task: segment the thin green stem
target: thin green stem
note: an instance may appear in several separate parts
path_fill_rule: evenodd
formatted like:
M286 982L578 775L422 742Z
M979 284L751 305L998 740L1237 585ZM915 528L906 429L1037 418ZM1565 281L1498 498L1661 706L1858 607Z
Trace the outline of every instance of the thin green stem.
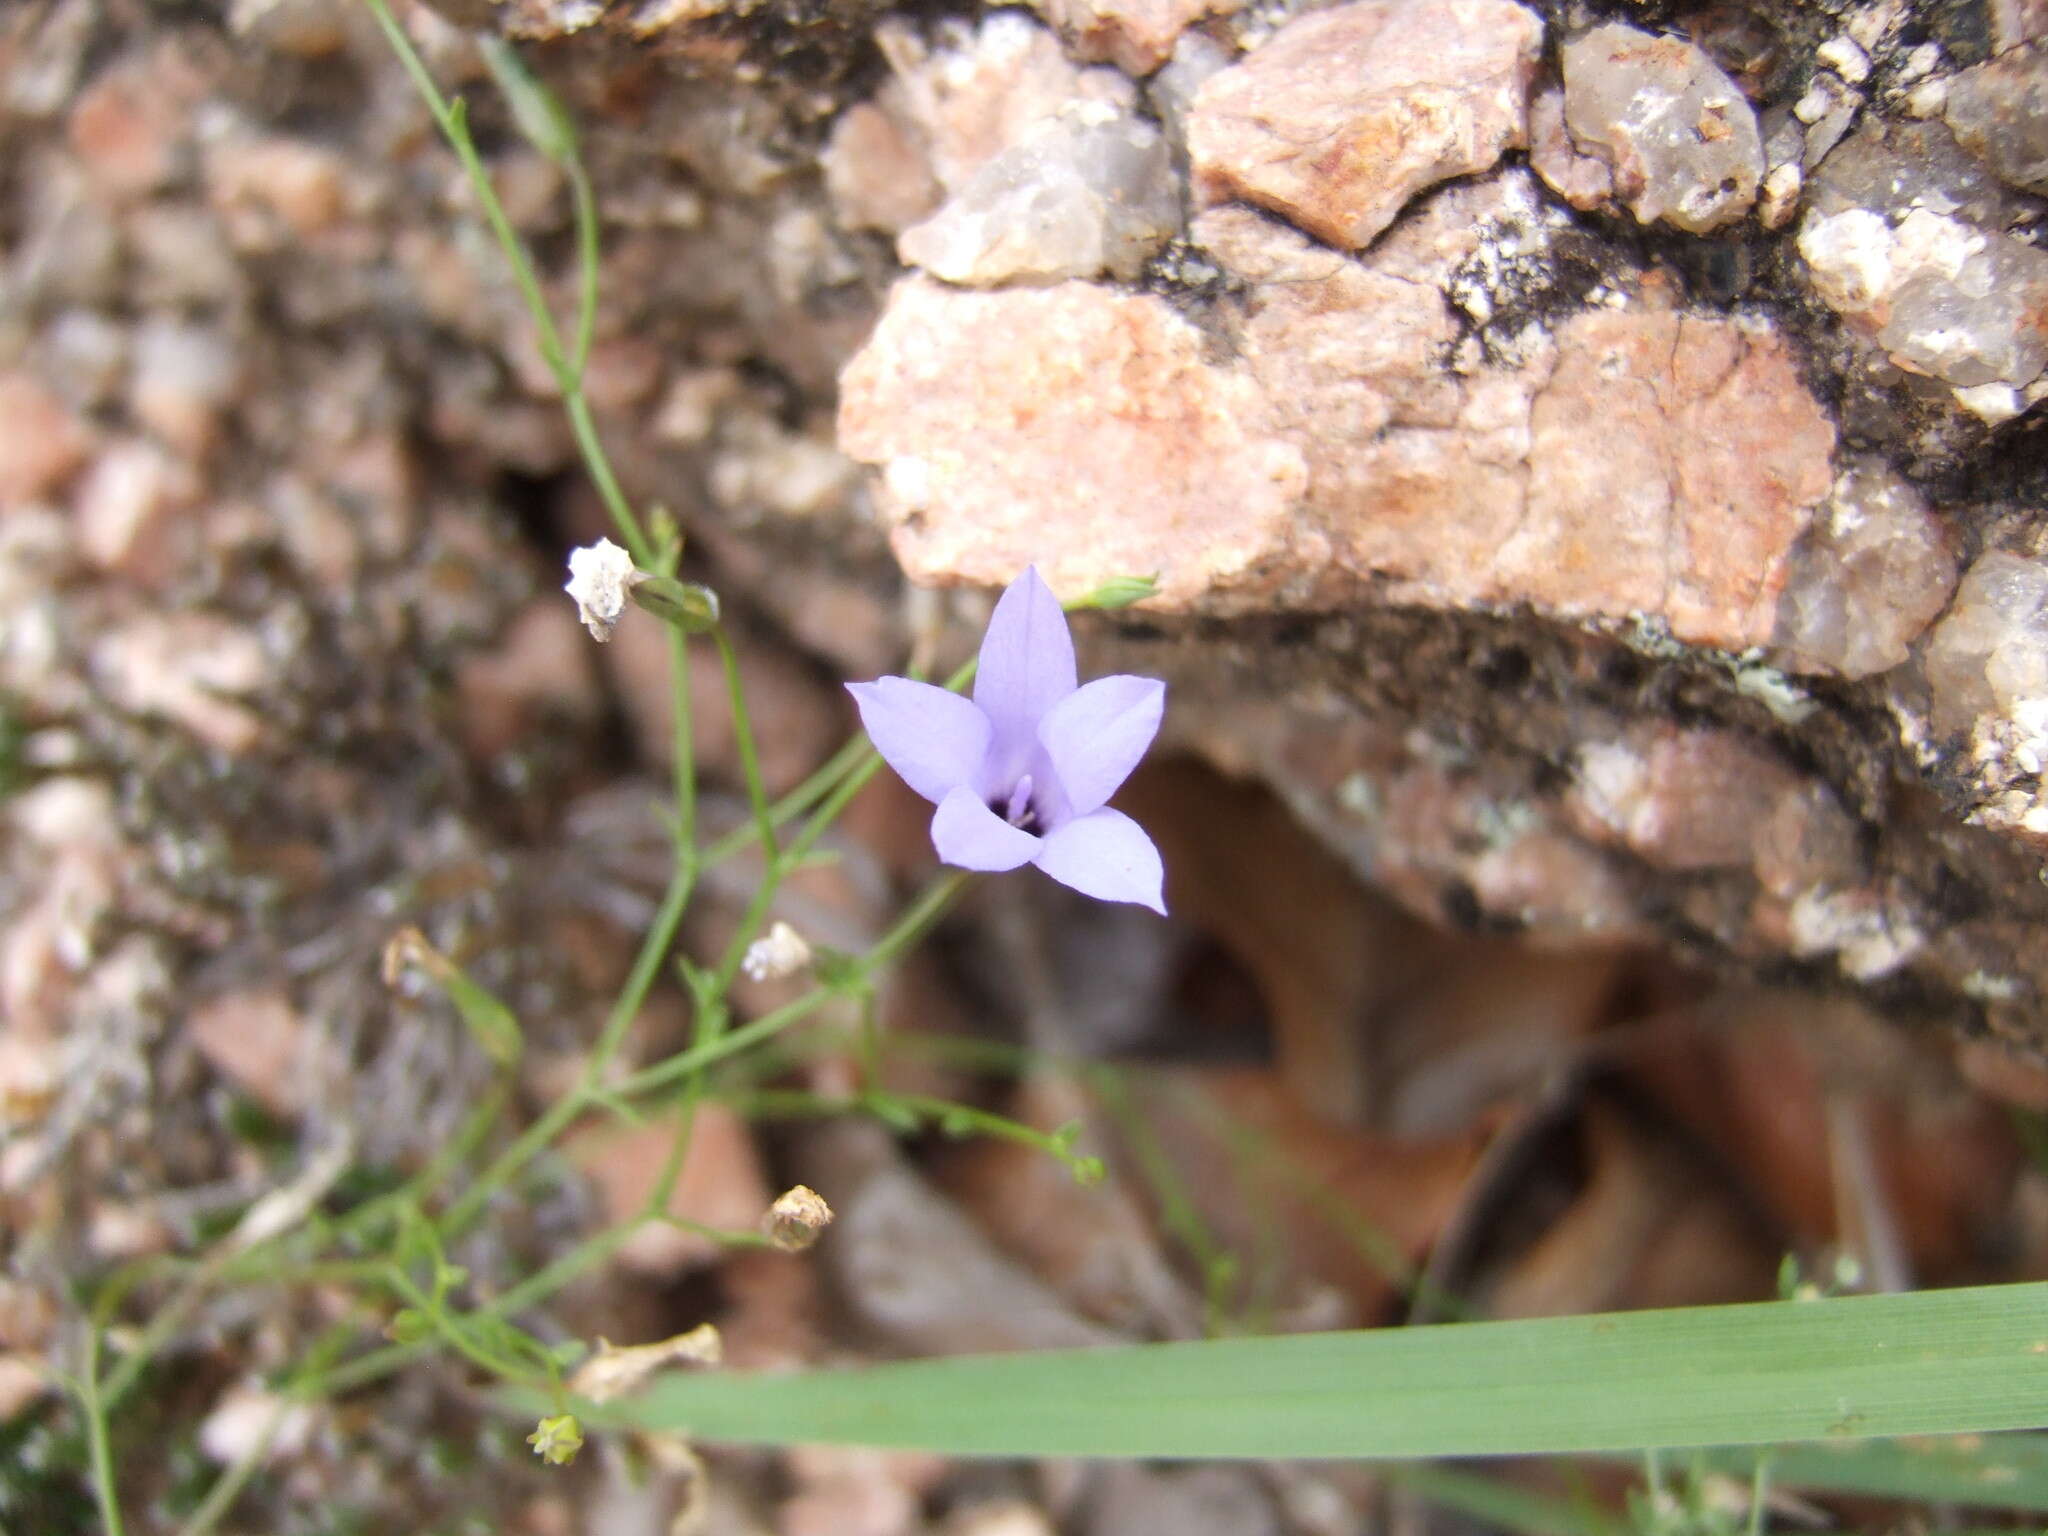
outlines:
M123 1536L123 1526L111 1457L106 1402L102 1399L99 1377L99 1329L89 1323L85 1337L83 1366L74 1386L87 1435L92 1481L106 1536Z
M217 1250L199 1264L166 1303L156 1311L143 1333L97 1389L108 1412L124 1398L146 1367L189 1316L226 1263L229 1256Z
M560 337L525 248L513 228L470 135L460 103L443 95L408 37L383 0L364 0L463 166L485 216L507 258L524 301L540 329L541 350L551 367L559 371L563 358Z
M795 788L774 802L769 811L770 822L778 828L809 810L828 794L847 774L875 754L864 736L854 736L823 765ZM707 869L737 855L760 841L761 830L757 822L750 821L707 846L702 862Z
M772 868L777 858L775 823L762 772L736 654L723 626L714 626L711 635L719 651L727 686L738 752L759 842Z
M384 0L365 0L460 162L486 219L511 268L518 291L537 328L540 349L563 394L564 407L583 460L618 531L638 564L650 565L655 552L617 478L600 439L583 388L583 369L595 320L597 217L587 178L578 161L570 161L578 228L579 258L583 263L576 352L567 351L529 254L509 220L471 135L460 100L444 96Z
M433 1325L437 1334L458 1352L489 1374L511 1382L531 1381L534 1373L522 1369L520 1363L483 1348L467 1335L435 1300L413 1283L400 1267L394 1264L386 1267L385 1276L387 1284Z
M576 378L564 385L564 409L586 468L608 512L637 563L645 566L652 558L653 550L616 475L600 437L580 379Z
M275 1411L269 1415L257 1440L235 1463L223 1470L198 1506L179 1529L178 1536L207 1536L228 1511L260 1465L280 1424L287 1404L302 1399L297 1386L316 1375L355 1336L352 1324L344 1322L331 1326L293 1370L292 1377L279 1394L281 1400Z
M670 627L668 638L673 721L672 732L672 789L676 817L674 835L679 865L693 873L703 865L697 850L697 793L693 735L693 701L686 635Z
M892 962L920 940L937 923L965 889L972 876L970 871L952 871L933 882L861 959L859 965L864 980Z
M694 883L694 872L687 867L676 871L637 956L625 987L610 1014L577 1085L562 1096L507 1148L450 1207L438 1224L443 1234L458 1234L480 1213L486 1203L517 1171L554 1140L591 1102L591 1089L599 1083L645 1001L671 947Z
M292 1404L290 1399L280 1396L267 1413L253 1443L217 1477L200 1504L179 1528L177 1536L204 1536L213 1530L251 1479L267 1454L284 1419Z
M615 1090L620 1097L628 1100L646 1096L770 1038L804 1020L838 994L821 987L769 1013L702 1046L695 1046L628 1076Z
M509 1106L517 1085L512 1074L501 1074L483 1099L465 1117L454 1134L416 1175L397 1188L375 1197L350 1210L335 1223L336 1235L362 1239L379 1225L393 1219L405 1206L417 1207L472 1155Z
M876 998L871 990L863 992L860 998L857 1031L857 1057L860 1068L860 1079L867 1092L879 1092L882 1087L881 1041Z
M878 771L882 762L865 735L856 735L841 747L830 760L772 806L768 820L779 828L831 797L817 828L787 860L792 867L834 820L847 803ZM702 864L708 869L762 841L763 831L757 820L727 834L707 847ZM973 679L979 663L970 660L954 672L944 685L953 692L963 690Z
M593 186L579 155L572 154L564 164L572 193L577 241L579 284L578 318L569 367L580 380L585 373L593 344L599 297L599 223Z
M930 886L853 968L839 987L818 987L741 1028L719 1034L625 1078L607 1093L622 1102L644 1097L698 1075L717 1062L742 1053L797 1025L846 991L866 985L873 973L904 952L941 917L971 878L964 872L951 872ZM476 1214L488 1198L552 1140L589 1098L584 1090L572 1089L489 1168L439 1224L443 1233L453 1233ZM509 1316L547 1297L616 1250L644 1220L644 1216L597 1234L480 1309L482 1316ZM320 1376L317 1396L345 1391L377 1379L430 1352L431 1340L385 1346ZM664 925L659 916L641 958L666 951L666 943L653 944ZM634 995L631 981L621 1007Z

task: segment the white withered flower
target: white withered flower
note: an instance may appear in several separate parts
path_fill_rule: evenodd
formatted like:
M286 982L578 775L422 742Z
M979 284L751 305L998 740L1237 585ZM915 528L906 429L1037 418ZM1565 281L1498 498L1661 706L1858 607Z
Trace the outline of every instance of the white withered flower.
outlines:
M606 538L592 545L573 550L569 556L569 579L563 588L576 603L580 619L596 641L608 641L625 608L631 589L647 577L637 569L628 551Z
M742 957L742 969L751 980L761 982L785 979L804 968L813 958L811 949L801 935L786 922L776 921L765 936L753 942Z

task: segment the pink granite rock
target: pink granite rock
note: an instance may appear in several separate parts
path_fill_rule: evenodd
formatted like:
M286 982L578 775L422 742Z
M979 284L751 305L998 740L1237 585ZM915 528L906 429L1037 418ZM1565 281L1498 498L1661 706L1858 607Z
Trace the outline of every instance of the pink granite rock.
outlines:
M870 101L855 104L837 119L821 160L826 186L842 225L849 229L875 229L894 234L926 217L939 204L941 193L918 143L902 119Z
M1209 79L1198 93L1187 126L1197 196L1209 205L1237 198L1272 210L1330 244L1353 250L1371 243L1416 192L1448 178L1485 170L1506 150L1526 142L1526 102L1543 30L1537 16L1508 0L1354 0L1349 4L1296 18L1247 59Z
M1638 305L1584 312L1521 335L1514 355L1445 367L1461 329L1446 292L1502 241L1529 239L1526 172L1444 192L1359 261L1243 208L1211 210L1193 231L1212 259L1248 288L1228 350L1221 355L1164 300L1079 284L972 295L907 278L842 383L841 444L854 457L882 468L880 500L898 555L915 580L998 583L1035 560L1058 587L1082 590L1117 570L1160 572L1159 608L1226 613L1379 599L1448 609L1522 603L1570 618L1655 617L1682 639L1739 649L1770 640L1792 549L1830 487L1833 428L1771 328Z
M1164 601L1180 607L1244 580L1281 544L1304 481L1302 454L1291 446L1247 429L1261 407L1253 381L1205 362L1202 335L1159 300L1072 281L1043 288L964 292L911 276L898 282L874 338L843 373L840 438L844 451L884 469L880 491L899 557L914 580L1000 583L1034 559L1056 591L1084 590L1111 572L1159 570Z
M1092 62L1109 62L1133 76L1148 75L1167 61L1181 32L1206 16L1233 14L1244 0L1035 0L1034 7L1062 33L1074 55Z
M1665 313L1589 312L1558 328L1558 365L1532 407L1527 516L1502 549L1495 571L1500 590L1564 613L1655 613L1683 639L1739 649L1769 638L1792 547L1830 485L1834 427L1799 378L1792 356L1775 332L1719 319Z
M1652 865L1684 871L1748 867L1769 887L1789 897L1848 860L1855 828L1838 804L1810 782L1730 731L1644 726L1626 740L1589 742L1580 751L1570 809L1590 836L1619 843Z

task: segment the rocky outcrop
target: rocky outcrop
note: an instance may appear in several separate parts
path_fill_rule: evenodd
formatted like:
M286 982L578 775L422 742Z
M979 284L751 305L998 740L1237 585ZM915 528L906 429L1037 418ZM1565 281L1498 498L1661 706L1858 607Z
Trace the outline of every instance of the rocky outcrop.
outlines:
M1651 297L1519 333L1516 358L1447 367L1457 336L1456 278L1494 241L1542 240L1542 213L1523 175L1446 194L1361 262L1338 256L1252 213L1219 210L1197 222L1195 240L1242 288L1231 318L1232 361L1207 362L1201 334L1163 299L1078 283L980 298L917 279L905 283L842 381L841 447L883 470L878 496L913 578L989 581L1034 559L1074 587L1105 565L1160 573L1162 610L1225 613L1393 600L1449 609L1519 604L1565 617L1659 620L1681 639L1739 649L1770 640L1791 551L1830 486L1834 431L1770 326L1676 313Z
M1034 560L1063 589L1156 570L1159 595L1093 641L1173 677L1178 744L1268 783L1359 870L1431 918L1564 944L1652 941L1709 966L1860 991L1896 1012L2048 1042L2039 789L2048 464L2035 438L2048 361L2036 36L2021 6L1974 30L1932 4L1819 12L1757 0L1754 28L1705 11L1599 26L1502 0L1363 0L1312 10L1097 0L985 15L528 1L404 12L437 74L467 92L507 204L565 309L575 292L562 179L498 114L466 27L516 34L585 122L606 233L591 393L633 491L673 508L734 600L833 668L874 674L895 665L908 636L897 585L990 586ZM506 508L555 533L589 528L548 374L466 198L379 39L344 0L170 14L135 29L63 0L0 22L0 109L12 164L0 401L0 685L27 721L39 777L98 778L109 805L178 792L205 837L87 889L96 933L128 899L189 935L152 952L165 970L253 943L250 806L304 832L269 890L389 880L419 848L486 845L482 815L433 817L453 767L383 821L363 811L386 756L426 765L449 730L505 784L583 784L604 711L574 630L528 606L538 579ZM22 895L18 996L70 996L51 908ZM651 759L664 738L641 647L625 636L601 661ZM791 667L777 771L794 773L836 720ZM309 730L340 754L321 775L285 770ZM207 774L262 790L223 803ZM945 600L916 609L944 641Z

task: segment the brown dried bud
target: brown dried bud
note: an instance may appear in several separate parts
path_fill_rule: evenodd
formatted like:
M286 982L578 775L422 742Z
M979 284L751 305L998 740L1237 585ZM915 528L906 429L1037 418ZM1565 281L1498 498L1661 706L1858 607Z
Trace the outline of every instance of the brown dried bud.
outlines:
M786 1252L800 1252L813 1245L822 1231L833 1219L834 1213L823 1198L807 1186L798 1184L776 1199L764 1216L762 1229L774 1246Z

